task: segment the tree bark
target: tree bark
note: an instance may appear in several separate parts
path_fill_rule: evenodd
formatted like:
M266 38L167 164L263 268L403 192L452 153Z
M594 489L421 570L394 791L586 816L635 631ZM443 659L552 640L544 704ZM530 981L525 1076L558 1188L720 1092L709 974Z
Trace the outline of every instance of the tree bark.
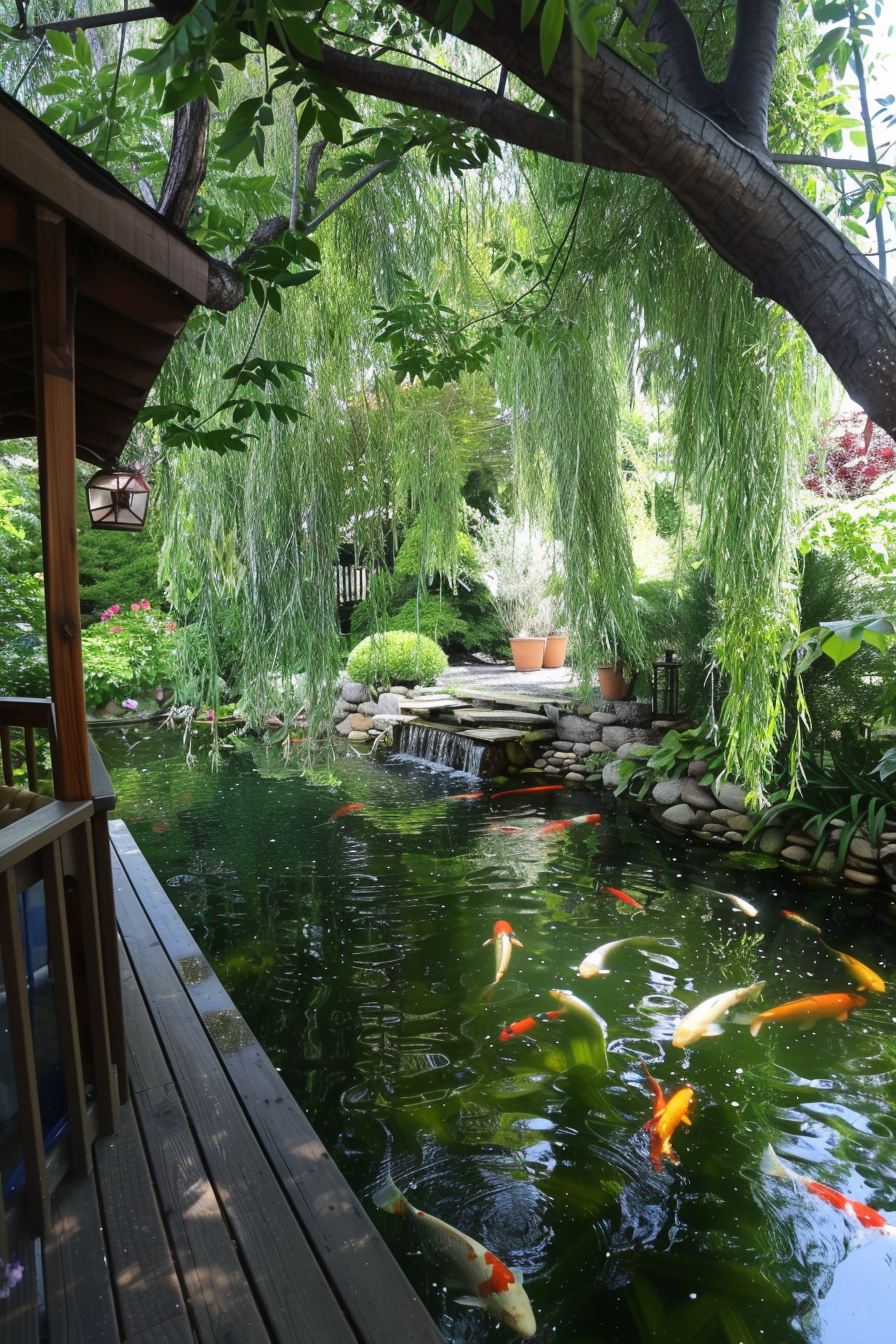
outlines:
M208 132L210 119L209 100L203 96L180 107L176 111L168 166L162 188L158 207L159 213L171 223L182 229L186 228L192 209L206 173Z

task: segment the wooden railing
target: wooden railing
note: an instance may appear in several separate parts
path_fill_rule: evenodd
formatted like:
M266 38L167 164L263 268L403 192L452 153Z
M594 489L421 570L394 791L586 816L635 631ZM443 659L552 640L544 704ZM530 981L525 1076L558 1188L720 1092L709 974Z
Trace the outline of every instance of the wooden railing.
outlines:
M120 1100L126 1093L123 1015L106 812L115 804L108 778L94 748L91 761L94 798L73 802L52 801L0 830L0 937L9 1043L14 1072L17 1113L9 1124L16 1127L25 1184L14 1182L0 1226L0 1259L25 1228L37 1236L48 1230L50 1193L67 1170L83 1175L91 1170L93 1137L117 1131ZM40 1021L46 1037L46 1013L31 1013L36 980L27 958L29 893L42 881L49 957L45 977L50 981L68 1121L47 1134L39 1099L39 1062L46 1064L46 1039L35 1040L31 1022ZM12 785L14 756L24 753L30 787L39 782L35 730L47 733L53 762L57 751L52 704L48 701L0 699L0 746L4 782Z

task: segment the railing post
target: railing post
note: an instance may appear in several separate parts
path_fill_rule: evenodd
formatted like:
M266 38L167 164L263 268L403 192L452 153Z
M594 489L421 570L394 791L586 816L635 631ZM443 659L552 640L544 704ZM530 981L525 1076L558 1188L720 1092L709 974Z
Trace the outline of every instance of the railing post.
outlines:
M77 871L77 900L81 926L86 973L90 1036L93 1054L94 1076L101 1134L117 1133L120 1112L118 1092L113 1081L109 1026L105 985L103 952L98 917L92 831L88 820L77 827L73 833Z
M93 845L99 927L106 988L111 1056L117 1068L118 1097L121 1104L125 1104L129 1099L127 1056L118 943L118 934L111 866L111 855L107 811L96 811L92 820Z
M0 874L0 944L3 948L9 1031L15 1074L26 1189L26 1204L30 1227L37 1234L43 1234L49 1227L49 1198L42 1127L39 1107L36 1074L19 915L19 898L13 869Z

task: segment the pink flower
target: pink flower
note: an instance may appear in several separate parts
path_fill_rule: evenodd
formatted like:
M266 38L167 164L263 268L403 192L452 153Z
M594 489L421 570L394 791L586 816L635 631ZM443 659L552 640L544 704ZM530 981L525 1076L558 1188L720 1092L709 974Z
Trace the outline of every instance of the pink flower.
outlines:
M147 610L151 609L151 604L148 600L142 599L139 605L143 610Z
M126 698L121 702L123 708L133 711L139 708L138 702L132 698Z
M131 603L131 611L138 611L142 608L139 603Z
M111 633L116 633L121 632L122 627L118 626L114 627L110 627Z
M113 605L108 609L111 614L115 614L117 615L120 611L120 606L116 604L117 605Z
M175 630L176 626L175 622L170 621L165 623L165 631L171 632Z
M100 622L107 622L110 618L110 614L108 611L103 613L100 617Z

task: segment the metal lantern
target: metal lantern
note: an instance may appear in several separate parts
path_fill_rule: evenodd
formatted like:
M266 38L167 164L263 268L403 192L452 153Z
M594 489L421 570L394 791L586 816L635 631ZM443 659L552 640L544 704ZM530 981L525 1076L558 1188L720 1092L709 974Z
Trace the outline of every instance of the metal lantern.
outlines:
M129 531L141 531L145 522L149 496L149 487L143 476L136 470L122 468L114 471L98 471L86 485L87 504L92 526L99 529Z
M676 718L679 712L680 659L673 650L666 650L663 659L653 663L652 684L652 706L654 715L667 718Z

